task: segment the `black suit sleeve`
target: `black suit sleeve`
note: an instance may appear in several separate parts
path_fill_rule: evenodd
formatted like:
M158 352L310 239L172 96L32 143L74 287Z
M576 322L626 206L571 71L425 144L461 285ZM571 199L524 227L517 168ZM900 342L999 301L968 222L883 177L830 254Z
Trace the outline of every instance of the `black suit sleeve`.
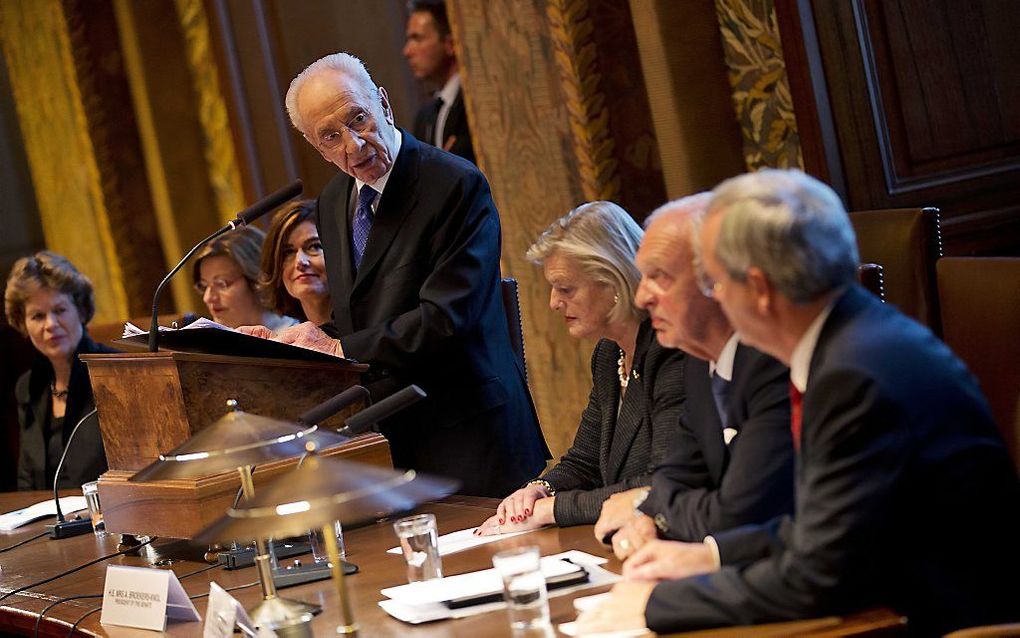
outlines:
M745 567L725 567L715 574L661 583L654 590L645 612L649 627L661 633L693 628L735 624L750 624L836 613L862 604L854 597L875 588L863 581L871 560L882 543L882 521L889 519L893 489L907 464L908 442L904 415L891 401L883 400L873 382L858 372L834 372L812 380L811 396L816 402L804 404L805 428L802 443L802 473L797 494L796 517L775 535L752 530L717 537L724 562L730 562L736 553L752 558L739 544L750 540L753 547L767 557Z
M599 423L603 416L598 406L594 387L573 447L567 456L578 447L582 430L586 424L594 424L585 442L584 471L589 480L586 485L577 484L562 493L557 493L554 510L556 523L561 526L585 524L592 524L599 518L603 502L613 494L634 488L649 485L653 472L671 448L678 432L681 412L685 396L683 391L684 355L678 351L671 351L656 348L654 359L644 371L645 383L652 383L650 401L643 401L640 417L651 427L651 443L635 441L628 453L631 457L646 457L647 461L641 469L614 483L604 486L600 472L599 443ZM611 354L603 362L602 370L596 383L618 383L615 355ZM544 477L559 491L568 489L559 486L561 463ZM596 369L593 357L593 376Z
M599 387L603 381L599 372L599 360L606 357L606 350L612 342L600 340L592 356L591 367L593 383L588 402L582 413L573 443L558 463L543 476L557 491L556 513L560 515L561 499L569 490L589 490L601 485L600 460L602 412L599 397ZM567 525L557 515L557 524Z
M736 402L730 401L730 419L738 424L739 434L730 442L728 464L719 485L705 484L696 450L681 451L655 480L655 490L669 495L664 504L661 499L655 503L669 528L663 532L668 538L698 542L706 536L739 526L766 521L781 513L791 511L793 495L793 459L788 392L788 369L770 357L754 353L741 377L740 385L734 388ZM680 445L697 447L697 439L688 429L699 424L686 423L683 427L686 432Z
M19 428L21 433L22 443L19 448L19 457L17 469L17 489L22 491L37 489L31 469L30 447L27 443L24 433L28 425L32 420L29 386L30 372L26 372L19 379L15 388L15 394L17 402Z
M417 307L374 325L341 337L341 344L345 355L364 361L378 362L399 369L426 364L429 357L443 352L445 346L478 325L487 297L497 290L492 283L498 275L500 240L498 216L491 199L488 186L479 172L471 171L462 174L439 210L444 212L437 217L431 236L421 239L429 243L433 262L428 276L419 291L419 303Z

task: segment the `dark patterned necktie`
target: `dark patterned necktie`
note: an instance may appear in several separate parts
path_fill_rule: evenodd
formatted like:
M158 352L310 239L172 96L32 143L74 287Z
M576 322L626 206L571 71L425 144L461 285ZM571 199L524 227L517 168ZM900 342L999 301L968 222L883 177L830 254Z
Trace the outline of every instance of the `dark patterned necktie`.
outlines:
M717 372L713 372L711 376L711 388L713 396L723 430L728 427L727 418L727 403L729 386L730 382L720 376Z
M371 206L378 193L366 184L360 189L358 202L353 222L353 229L352 233L354 260L356 270L360 265L373 221L373 215Z
M799 452L801 439L802 413L802 403L803 395L791 382L789 386L791 409L791 432L795 451Z
M430 109L426 129L426 137L425 141L429 144L441 147L443 140L437 140L438 127L439 123L439 115L444 103L443 99L437 96L429 105Z

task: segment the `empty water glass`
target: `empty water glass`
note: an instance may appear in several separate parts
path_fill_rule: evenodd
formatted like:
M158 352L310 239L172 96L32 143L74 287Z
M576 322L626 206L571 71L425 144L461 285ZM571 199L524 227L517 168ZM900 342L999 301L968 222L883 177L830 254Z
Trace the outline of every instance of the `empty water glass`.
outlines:
M82 489L89 511L94 532L97 535L106 535L105 524L102 512L98 491L98 481L91 481L82 485Z
M309 531L309 540L311 547L313 559L315 563L328 563L329 559L328 553L322 528L316 528ZM340 559L344 560L346 556L341 524L339 520L334 522L334 528Z
M515 635L528 634L539 632L545 633L550 625L550 616L545 578L541 571L539 547L535 546L526 546L498 553L493 556L493 566L502 577L505 599L507 603L511 629Z
M442 578L442 567L438 547L438 534L435 516L431 514L422 514L397 520L394 524L394 529L399 541L402 553L407 563L408 582L424 581L436 578Z

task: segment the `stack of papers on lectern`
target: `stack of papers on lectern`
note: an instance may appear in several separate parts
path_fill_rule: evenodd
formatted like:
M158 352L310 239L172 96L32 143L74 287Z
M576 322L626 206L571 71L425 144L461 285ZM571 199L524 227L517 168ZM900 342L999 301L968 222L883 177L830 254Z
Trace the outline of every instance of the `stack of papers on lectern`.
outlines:
M449 608L450 602L475 597L481 598L502 593L502 579L495 569L490 569L384 589L380 592L389 599L378 602L381 608L397 619L414 624L444 619L459 618L505 608L505 601L489 602L463 607ZM588 574L587 582L550 591L549 596L558 596L585 588L608 585L620 580L619 576L600 567L607 559L575 550L541 558L542 571L547 580L566 576L582 567Z
M344 361L344 359L309 349L244 334L226 326L204 318L201 318L179 329L159 326L159 344L161 350L262 358L333 362ZM122 337L114 343L131 346L147 346L148 332L131 323L126 323Z

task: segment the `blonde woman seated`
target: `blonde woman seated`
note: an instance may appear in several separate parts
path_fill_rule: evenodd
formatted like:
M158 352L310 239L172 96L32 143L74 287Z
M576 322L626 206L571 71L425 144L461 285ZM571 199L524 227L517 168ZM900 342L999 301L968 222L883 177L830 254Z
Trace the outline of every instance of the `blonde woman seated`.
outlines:
M303 200L290 203L277 212L274 216L267 234L261 265L262 273L259 286L264 302L277 313L321 325L331 321L332 308L322 246L315 223L315 200Z
M265 234L255 226L246 226L224 234L203 248L195 258L193 268L193 279L196 290L201 296L213 320L231 328L254 325L265 326L274 332L299 323L295 319L275 313L261 302L256 290L260 272L259 265Z
M583 411L573 445L556 466L501 501L496 514L475 531L481 535L527 530L550 524L564 526L595 523L604 500L612 494L650 484L652 471L665 455L678 432L683 395L682 384L683 352L661 348L645 312L638 310L632 302L641 276L633 261L643 233L626 211L611 202L597 201L580 206L552 224L527 252L528 259L541 266L551 287L550 308L562 315L572 338L598 340L591 361L593 385L587 407Z

